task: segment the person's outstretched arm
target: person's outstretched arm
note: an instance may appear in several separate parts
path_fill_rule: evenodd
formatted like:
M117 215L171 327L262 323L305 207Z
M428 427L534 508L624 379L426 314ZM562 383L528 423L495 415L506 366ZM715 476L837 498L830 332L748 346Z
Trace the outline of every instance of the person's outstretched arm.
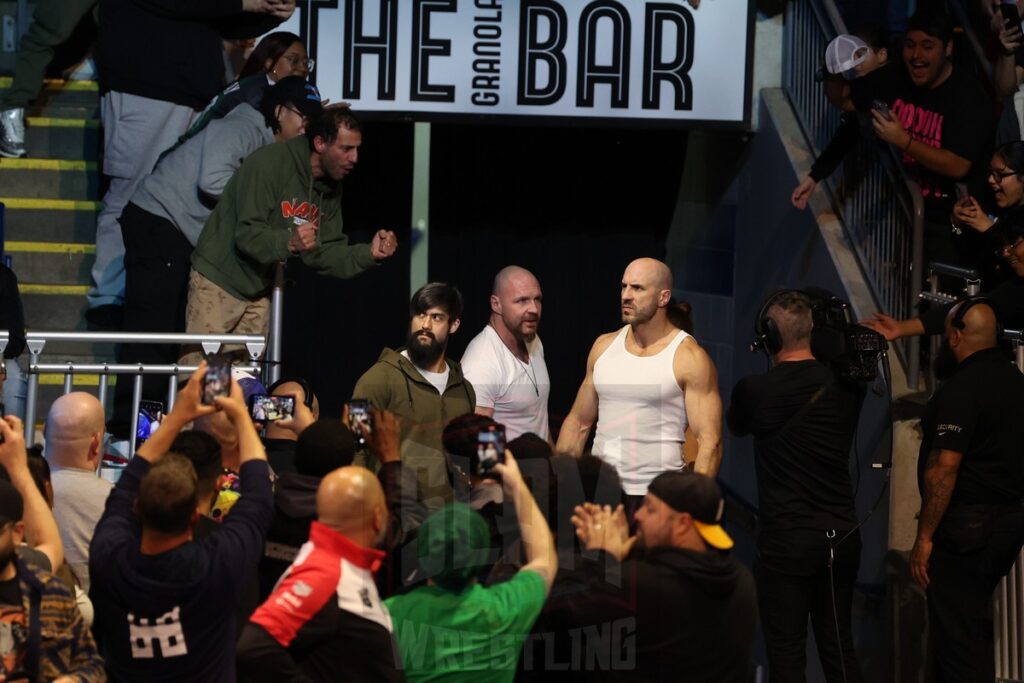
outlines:
M549 594L558 568L558 558L552 534L545 518L539 509L522 476L514 457L506 449L505 462L494 465L494 471L501 476L504 492L512 501L515 508L527 562L519 571L532 571L540 575L544 582L545 595Z

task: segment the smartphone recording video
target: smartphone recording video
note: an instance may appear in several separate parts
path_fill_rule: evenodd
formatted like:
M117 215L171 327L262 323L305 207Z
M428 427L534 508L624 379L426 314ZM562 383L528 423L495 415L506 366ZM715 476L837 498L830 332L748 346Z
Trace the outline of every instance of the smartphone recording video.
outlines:
M214 405L214 399L219 396L226 396L230 395L231 379L231 364L229 359L220 355L214 355L207 358L208 367L202 380L201 393L201 404L206 405Z
M138 416L136 432L136 447L140 446L152 436L156 432L160 425L164 416L164 406L163 402L142 400L139 404Z
M504 427L499 425L491 425L477 434L477 476L486 476L490 475L495 464L505 462L505 452L506 444Z
M370 416L369 412L370 404L368 400L364 399L352 399L348 404L348 426L355 437L357 445L362 446L366 445L366 440L365 435L370 432Z
M1010 31L1016 28L1021 29L1021 18L1015 0L1001 0L999 7L1003 20L1005 30Z
M872 103L872 109L879 112L885 119L890 120L892 119L891 111L888 105L885 101L875 99Z
M282 396L255 395L250 397L250 414L254 422L271 422L293 418L295 409L295 396L288 395Z

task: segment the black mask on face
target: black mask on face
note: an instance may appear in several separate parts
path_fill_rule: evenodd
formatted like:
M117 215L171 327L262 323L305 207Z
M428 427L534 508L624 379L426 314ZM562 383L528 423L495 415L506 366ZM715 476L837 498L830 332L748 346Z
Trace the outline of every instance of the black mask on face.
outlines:
M416 330L410 332L407 338L406 347L410 360L418 367L423 367L434 364L443 354L446 346L438 342L432 333L428 330ZM422 334L429 336L429 342L426 342L418 337Z
M948 338L943 340L942 344L936 356L933 361L933 370L937 379L942 380L948 379L955 371L959 363L950 346Z

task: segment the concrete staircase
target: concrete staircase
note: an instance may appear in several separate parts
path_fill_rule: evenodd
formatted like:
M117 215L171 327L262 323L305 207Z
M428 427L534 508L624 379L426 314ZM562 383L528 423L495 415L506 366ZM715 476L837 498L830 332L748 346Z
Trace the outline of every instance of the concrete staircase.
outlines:
M26 112L26 143L29 159L0 159L0 200L5 206L4 252L11 257L11 265L18 277L28 330L84 330L85 296L90 284L90 270L94 259L96 217L100 207L100 161L101 139L98 89L95 81L47 81L38 105ZM113 345L61 345L49 343L41 357L43 362L112 360ZM43 420L50 404L63 391L63 375L42 375L37 416ZM74 377L75 389L94 390L98 381L96 376L83 375ZM10 77L0 77L0 90L10 87Z

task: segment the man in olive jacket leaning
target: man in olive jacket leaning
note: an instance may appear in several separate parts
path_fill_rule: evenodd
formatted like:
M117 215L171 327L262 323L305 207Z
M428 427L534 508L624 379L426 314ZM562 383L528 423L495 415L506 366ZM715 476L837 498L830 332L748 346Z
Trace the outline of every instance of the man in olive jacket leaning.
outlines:
M192 257L186 318L187 333L265 334L269 320L269 295L278 263L296 256L316 272L339 278L350 278L394 254L398 242L393 231L378 230L370 244L350 245L343 231L341 208L341 182L356 165L361 138L361 126L349 108L329 108L308 124L306 133L289 141L264 147L250 155L231 179L202 231Z

